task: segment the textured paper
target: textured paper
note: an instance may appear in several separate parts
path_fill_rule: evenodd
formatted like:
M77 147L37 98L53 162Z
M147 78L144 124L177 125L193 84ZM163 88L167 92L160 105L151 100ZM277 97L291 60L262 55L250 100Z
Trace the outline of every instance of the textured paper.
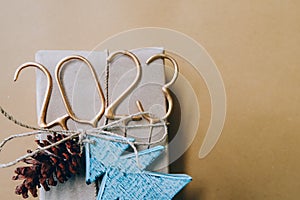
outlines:
M148 48L144 49L138 49L131 51L138 56L142 65L142 77L140 83L116 109L116 114L130 114L138 112L135 102L138 98L143 103L145 110L149 109L153 112L159 115L163 115L165 110L165 99L161 91L161 88L165 81L164 72L163 61L159 59L149 66L144 63L152 55L163 52L163 48ZM91 119L99 109L101 105L98 97L95 91L95 86L89 70L82 62L74 61L68 63L62 72L62 78L68 99L71 103L75 113L80 118ZM70 55L81 55L87 58L94 67L100 80L101 87L106 89L106 59L109 52L65 51L39 51L36 55L36 61L46 66L54 78L54 72L56 64L63 58ZM85 182L84 172L80 175L75 177L63 184L59 184L48 192L41 191L40 199L44 200L61 199L81 199L82 196L85 199L95 199L96 191L94 184L86 185ZM108 84L109 103L111 103L131 82L135 76L135 67L132 61L126 57L120 57L113 62L110 66ZM48 110L47 122L49 122L67 113L66 112L55 80ZM37 111L39 116L47 82L44 76L41 72L37 71ZM128 136L136 138L140 141L148 141L149 128L144 128L137 131L131 130L127 131ZM168 172L167 163L168 165L168 157L166 152L150 167L164 172ZM68 125L69 129L82 129L91 128L91 126L79 124L69 120ZM163 133L163 128L155 128L153 131L153 141L161 137ZM131 122L130 125L135 124L147 124L146 119L138 122ZM103 125L104 121L104 116L98 125ZM148 146L140 146L139 149L144 149ZM165 144L164 140L161 144Z
M161 48L139 48L131 51L138 57L142 67L142 75L141 80L134 90L124 100L116 109L116 114L131 114L139 112L138 108L136 106L136 101L140 99L146 111L149 111L159 117L164 116L166 108L165 101L165 97L164 97L161 89L165 82L164 63L162 59L155 60L155 61L148 65L146 63L147 59L156 54L162 53L165 51ZM131 60L126 57L122 57L114 61L110 66L109 93L109 101L111 102L115 99L130 85L136 74L136 70ZM160 158L155 161L151 167L151 170L159 171L167 173L168 171L168 153L167 155L168 150L166 144L166 139L160 143L154 145L161 145L166 146L165 153ZM150 128L146 128L132 129L127 129L127 136L135 138L137 141L148 142ZM164 127L155 127L152 131L152 141L160 139L164 133ZM150 124L145 120L140 121L131 121L128 125L145 124ZM148 148L148 146L139 146L139 151Z
M84 169L81 174L75 176L66 182L50 188L52 189L48 192L45 192L42 188L40 195L40 200L61 200L82 199L83 196L85 200L86 199L94 199L96 195L96 188L94 184L88 185L85 184L85 174ZM87 58L92 64L99 73L103 71L106 64L106 52L96 52L74 51L39 51L36 55L36 61L46 66L53 78L55 77L54 73L56 64L63 58L70 55L81 55ZM53 89L48 110L47 122L49 122L67 113L64 106L57 86L56 81L53 81ZM74 83L76 79L77 72L81 69L82 63L77 61L75 62L70 62L73 64L65 67L67 73L63 73L63 83L67 92L68 99L71 99L72 95L71 96L70 90L72 92L74 88ZM44 96L44 92L46 88L47 83L43 73L37 72L37 112L39 117L39 115ZM76 124L70 119L68 125L70 129L81 128L79 124L74 125ZM85 105L89 105L88 101ZM70 66L73 69L69 69Z

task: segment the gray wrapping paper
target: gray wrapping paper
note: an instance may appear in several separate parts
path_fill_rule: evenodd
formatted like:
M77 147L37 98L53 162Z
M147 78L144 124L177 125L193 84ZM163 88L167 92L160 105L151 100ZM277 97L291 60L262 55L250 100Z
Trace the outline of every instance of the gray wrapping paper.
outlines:
M135 67L132 61L126 57L121 57L115 60L109 67L109 77L107 80L106 67L106 59L109 53L106 51L96 51L92 52L84 51L40 51L36 53L36 61L47 67L51 74L53 79L53 89L48 109L47 122L51 121L66 114L66 111L54 77L55 65L63 58L70 55L81 55L88 59L95 69L99 78L102 89L106 93L105 89L108 85L108 102L111 103L130 85L135 76ZM163 61L159 59L150 65L145 64L146 60L152 55L163 52L163 48L144 48L131 51L137 55L142 65L142 77L140 82L116 109L116 114L130 114L139 112L135 105L135 100L141 100L145 108L158 115L163 115L166 107L165 103L165 99L162 93L161 88L165 81ZM101 106L90 71L82 62L76 61L72 61L67 63L62 72L62 80L67 93L67 97L71 104L74 111L79 118L88 119L92 119ZM53 187L47 193L42 189L40 195L40 200L56 200L95 199L97 193L95 184L86 185L85 180L85 173L83 168L82 173L73 177L66 182ZM36 76L37 88L37 114L40 115L43 100L47 84L44 74L37 70ZM133 137L140 141L148 141L149 137L149 127L136 130L134 129L126 130L127 137ZM156 161L151 167L152 170L167 172L168 157L166 153ZM88 125L78 124L69 119L68 126L71 130L82 129L93 128ZM153 129L152 136L154 141L163 135L163 129L159 127ZM139 124L148 124L146 120L135 122L130 122L130 125ZM105 124L105 116L99 121L98 126ZM138 149L144 149L148 146L139 146ZM161 144L166 144L164 140ZM58 126L54 128L60 129Z

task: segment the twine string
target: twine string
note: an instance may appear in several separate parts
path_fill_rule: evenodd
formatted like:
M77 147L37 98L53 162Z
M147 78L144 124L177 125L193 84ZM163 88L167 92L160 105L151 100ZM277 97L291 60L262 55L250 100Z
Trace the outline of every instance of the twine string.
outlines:
M59 141L52 144L48 145L44 147L40 147L30 153L28 153L20 157L13 161L9 162L5 164L0 164L0 168L4 168L12 166L16 164L21 161L25 160L25 159L33 156L50 148L58 145L64 142L77 136L80 133L76 133L64 138Z
M159 143L163 141L166 137L168 132L167 128L167 124L163 119L158 123L154 124L136 125L126 126L126 128L130 128L132 129L137 128L150 127L164 127L164 132L163 136L159 139L155 141L150 142L146 142L130 141L129 138L122 136L110 131L124 126L123 122L133 118L135 116L139 116L145 114L150 114L147 112L141 112L129 115L120 119L99 127L86 130L53 130L44 128L40 128L28 125L18 120L17 120L0 106L0 110L1 114L5 116L9 120L18 125L25 128L35 130L35 131L12 135L4 139L0 144L0 152L7 143L8 142L16 138L28 137L29 136L41 134L58 133L67 135L68 136L56 142L46 146L37 148L36 150L19 157L13 161L3 164L0 163L0 168L4 168L12 166L20 162L41 152L48 152L47 150L50 148L58 145L76 137L80 137L79 138L78 142L81 147L81 152L83 147L83 143L93 143L92 140L87 139L87 136L92 136L97 137L111 141L116 142L123 143L127 143L133 149L136 159L137 166L141 167L140 163L137 149L135 145L151 145ZM108 136L114 136L112 137L106 137Z

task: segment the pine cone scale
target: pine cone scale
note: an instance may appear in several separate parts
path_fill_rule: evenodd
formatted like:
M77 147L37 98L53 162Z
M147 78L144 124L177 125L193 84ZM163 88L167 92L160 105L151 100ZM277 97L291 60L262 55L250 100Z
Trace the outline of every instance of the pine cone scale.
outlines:
M83 161L83 157L80 150L80 146L78 143L78 138L74 138L67 141L51 148L44 152L40 152L28 159L24 159L23 162L31 166L18 167L15 171L16 175L11 178L14 180L24 180L21 184L16 187L15 192L16 194L21 195L24 199L29 197L28 192L30 192L33 197L37 197L37 190L41 185L46 191L50 191L50 186L56 186L57 182L63 183L69 179L72 176L80 172ZM44 147L59 141L67 136L61 134L55 133L52 135L48 135L46 140L35 140L39 147ZM29 150L26 152L30 153L33 151Z

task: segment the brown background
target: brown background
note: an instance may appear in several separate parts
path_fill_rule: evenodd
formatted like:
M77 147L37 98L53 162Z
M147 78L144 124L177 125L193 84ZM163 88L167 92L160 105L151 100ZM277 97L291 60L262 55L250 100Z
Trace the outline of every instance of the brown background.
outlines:
M151 26L171 28L189 35L204 46L217 64L224 80L228 101L228 110L224 130L219 142L210 155L202 160L198 160L198 153L209 119L208 115L201 116L203 124L193 144L181 159L170 168L174 171L179 171L189 174L193 177L193 181L178 198L210 200L215 199L270 199L299 199L300 177L300 125L300 88L300 58L299 54L300 34L300 0L262 0L170 1L77 1L14 1L3 1L0 10L0 49L1 53L0 72L0 104L19 119L31 124L36 124L35 103L35 70L27 70L15 85L12 80L14 71L19 64L34 59L35 52L40 49L72 49L89 50L108 37L122 31L139 27ZM10 181L14 167L0 170L0 199L21 199L13 194L16 182ZM7 162L20 155L28 148L33 148L32 137L11 144L0 154L1 162ZM24 131L0 116L0 138L2 139L10 134ZM204 98L202 105L208 104L210 98Z

